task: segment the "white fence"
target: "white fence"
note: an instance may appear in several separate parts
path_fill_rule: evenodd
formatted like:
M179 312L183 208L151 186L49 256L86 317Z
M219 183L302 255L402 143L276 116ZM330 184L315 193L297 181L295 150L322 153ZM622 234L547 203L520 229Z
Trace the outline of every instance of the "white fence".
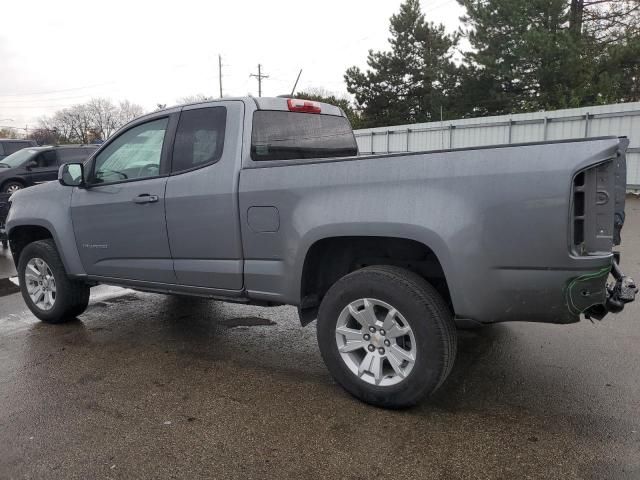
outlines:
M627 137L631 140L627 158L628 169L627 182L630 190L640 190L640 102L551 111L468 119L356 130L355 135L361 154L405 152L516 143L614 135Z

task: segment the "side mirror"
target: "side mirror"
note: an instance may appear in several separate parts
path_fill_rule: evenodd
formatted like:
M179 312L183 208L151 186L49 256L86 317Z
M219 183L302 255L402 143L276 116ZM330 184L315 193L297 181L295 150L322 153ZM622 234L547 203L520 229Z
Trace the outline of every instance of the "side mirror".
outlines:
M37 167L38 165L37 161L33 160L28 161L25 166L26 170L30 170Z
M84 178L84 165L81 163L68 163L63 165L59 168L58 175L58 180L61 185L75 187L73 186L82 187L85 185Z

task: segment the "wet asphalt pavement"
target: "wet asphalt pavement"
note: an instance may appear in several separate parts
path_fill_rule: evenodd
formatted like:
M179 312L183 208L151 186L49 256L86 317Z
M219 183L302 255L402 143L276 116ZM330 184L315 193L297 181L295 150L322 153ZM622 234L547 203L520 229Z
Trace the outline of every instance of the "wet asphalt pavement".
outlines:
M301 329L294 308L282 307L268 309L153 295L106 287L93 288L90 309L77 321L56 327L37 322L8 283L0 283L0 478L94 479L101 478L337 478L370 480L377 478L533 478L640 479L640 302L601 323L582 322L575 325L504 324L461 333L459 358L448 382L430 401L408 411L386 411L362 404L341 390L332 380L323 365L315 341L315 324ZM624 232L623 265L626 273L640 279L640 200L628 201L628 222ZM0 278L13 274L11 259L0 252Z

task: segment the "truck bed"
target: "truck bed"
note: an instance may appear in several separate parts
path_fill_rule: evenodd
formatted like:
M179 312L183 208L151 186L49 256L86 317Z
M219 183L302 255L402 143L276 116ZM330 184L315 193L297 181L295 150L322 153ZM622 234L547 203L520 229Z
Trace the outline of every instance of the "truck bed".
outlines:
M335 159L250 163L241 171L239 187L246 288L253 298L297 304L304 301L299 290L305 253L316 242L329 237L370 236L414 239L431 249L442 266L456 316L485 323L514 320L573 323L586 308L604 299L603 279L589 280L596 274L607 275L611 265L616 202L625 202L616 197L616 179L623 171L626 140L608 137L593 139ZM603 185L587 185L590 226L605 218L588 243L598 247L595 251L579 252L573 237L574 180L579 173L616 158L597 172L607 178ZM278 224L277 230L265 232L249 226L264 221ZM257 218L248 219L248 212L254 206L262 206ZM597 203L603 188L610 199L604 206ZM576 294L579 285L588 295Z

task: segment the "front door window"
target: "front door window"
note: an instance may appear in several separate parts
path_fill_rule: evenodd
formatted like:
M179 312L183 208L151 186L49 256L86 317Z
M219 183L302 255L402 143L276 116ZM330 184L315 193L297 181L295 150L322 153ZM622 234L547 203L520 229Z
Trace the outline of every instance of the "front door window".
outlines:
M92 183L96 184L117 182L135 179L149 178L160 175L160 165L163 144L168 122L167 117L136 126L125 132L108 145L96 158Z

